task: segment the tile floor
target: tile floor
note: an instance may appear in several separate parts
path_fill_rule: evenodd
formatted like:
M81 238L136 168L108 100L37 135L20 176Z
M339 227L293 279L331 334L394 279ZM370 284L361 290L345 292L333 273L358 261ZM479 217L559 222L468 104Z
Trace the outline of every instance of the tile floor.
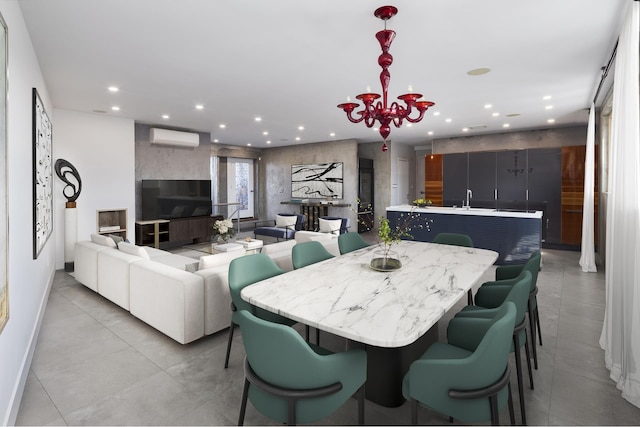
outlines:
M57 271L17 420L17 425L236 425L243 378L242 363L244 354L240 334L236 334L229 369L223 369L227 330L186 345L178 344L77 282L67 273ZM603 353L598 344L604 309L604 273L582 273L578 266L579 253L545 249L543 257L543 268L539 276L539 301L544 345L538 348L540 367L534 372L535 390L526 389L528 421L532 425L640 425L640 409L625 401L609 377L603 363ZM366 402L366 423L380 425L408 424L410 420L408 404L391 409ZM350 400L338 411L317 424L352 425L357 423L355 400ZM420 423L448 424L447 418L421 407ZM245 425L276 425L249 406ZM502 414L501 423L508 423L508 414ZM516 421L520 422L516 393ZM326 337L322 343L330 343L333 337ZM450 314L440 324L446 326ZM453 312L464 306L462 300ZM441 337L447 327L440 326ZM491 279L492 271L485 278Z

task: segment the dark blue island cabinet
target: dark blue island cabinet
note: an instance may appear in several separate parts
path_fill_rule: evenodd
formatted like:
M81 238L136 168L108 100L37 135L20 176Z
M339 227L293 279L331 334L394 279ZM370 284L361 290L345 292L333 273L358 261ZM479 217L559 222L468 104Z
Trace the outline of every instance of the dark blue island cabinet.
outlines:
M407 205L386 207L387 217L393 230L396 226L409 227L414 240L430 243L438 233L444 232L465 234L470 236L476 248L494 250L500 254L495 264L503 265L524 263L529 257L532 252L541 250L542 234L542 211L506 211L493 209L475 208L428 207L420 208Z

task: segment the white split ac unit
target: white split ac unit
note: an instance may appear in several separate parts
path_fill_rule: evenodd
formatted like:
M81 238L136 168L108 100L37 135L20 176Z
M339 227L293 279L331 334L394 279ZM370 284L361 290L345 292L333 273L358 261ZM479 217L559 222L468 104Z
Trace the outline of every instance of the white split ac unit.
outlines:
M199 134L158 128L150 128L150 140L151 144L171 146L186 147L192 148L199 146Z

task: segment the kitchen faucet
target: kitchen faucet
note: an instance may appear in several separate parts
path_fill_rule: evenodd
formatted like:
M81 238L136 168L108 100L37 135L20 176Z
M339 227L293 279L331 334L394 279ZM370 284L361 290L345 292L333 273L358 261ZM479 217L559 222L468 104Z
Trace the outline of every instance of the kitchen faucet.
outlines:
M473 196L472 194L472 190L468 189L467 188L466 197L466 203L465 208L468 209L470 208L470 200Z

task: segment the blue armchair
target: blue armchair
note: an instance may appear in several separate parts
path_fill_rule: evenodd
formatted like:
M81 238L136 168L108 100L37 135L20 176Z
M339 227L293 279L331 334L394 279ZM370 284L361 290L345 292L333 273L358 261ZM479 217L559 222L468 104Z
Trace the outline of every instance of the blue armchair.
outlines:
M297 217L294 225L278 226L278 220L272 220L268 222L275 224L272 226L259 226L254 229L254 235L257 239L258 235L271 237L277 239L278 242L281 239L289 240L294 238L295 232L303 229L306 222L306 216L301 214L281 213L277 215L282 218L293 217Z

